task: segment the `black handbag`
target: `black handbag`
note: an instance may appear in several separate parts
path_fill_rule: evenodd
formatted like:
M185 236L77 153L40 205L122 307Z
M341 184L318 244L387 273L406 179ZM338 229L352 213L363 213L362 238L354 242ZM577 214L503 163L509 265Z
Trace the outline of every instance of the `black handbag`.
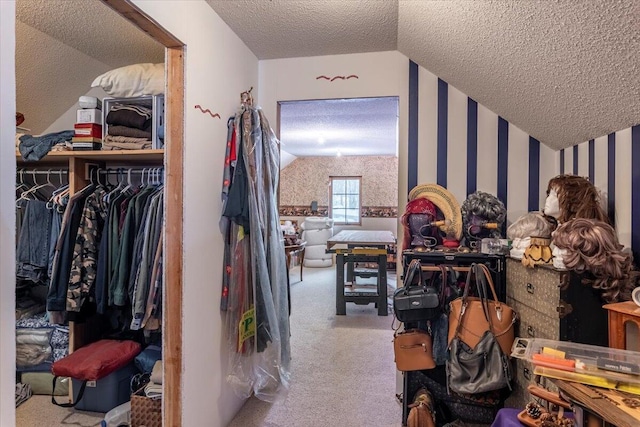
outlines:
M475 348L471 348L458 338L454 338L450 346L449 359L446 364L447 372L447 384L449 389L457 393L466 394L473 394L497 390L507 387L511 388L511 368L507 357L502 351L493 333L486 331Z
M446 363L448 388L456 393L467 394L473 394L497 390L507 387L511 390L511 381L512 377L511 368L508 357L504 354L496 337L493 333L492 317L489 313L486 285L483 281L476 280L477 291L481 298L485 316L489 327L483 334L475 347L470 347L460 337L460 331L464 318L470 310L465 310L466 305L463 305L455 333L449 348L449 358ZM480 268L474 264L471 268L468 279L473 271L478 278ZM465 298L470 284L467 279Z
M414 322L430 320L441 313L439 293L436 288L432 286L425 286L423 278L421 265L419 259L413 259L410 264L405 275L404 286L395 291L393 297L393 305L395 316L402 322Z

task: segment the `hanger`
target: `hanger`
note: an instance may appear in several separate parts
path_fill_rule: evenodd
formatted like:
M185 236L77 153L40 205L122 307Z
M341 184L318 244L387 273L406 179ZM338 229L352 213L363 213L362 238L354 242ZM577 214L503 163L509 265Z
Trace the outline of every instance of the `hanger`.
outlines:
M253 87L252 87L247 91L243 92L242 91L240 95L241 101L241 105L244 106L252 107L253 105L253 99L251 93L253 89Z

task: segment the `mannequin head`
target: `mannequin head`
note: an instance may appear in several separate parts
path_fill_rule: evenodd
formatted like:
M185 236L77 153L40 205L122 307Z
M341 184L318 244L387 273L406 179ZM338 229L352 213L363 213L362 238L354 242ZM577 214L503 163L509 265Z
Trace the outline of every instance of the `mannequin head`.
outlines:
M591 273L594 279L589 281L594 288L601 289L603 298L608 302L613 302L631 299L631 292L635 286L637 273L632 271L632 256L622 251L623 247L618 241L615 230L607 222L589 219L576 218L559 226L553 237L554 243L558 250L566 251L562 256L563 262L567 269Z
M431 225L429 224L436 219L436 207L428 198L416 198L408 203L404 214L401 219L404 229L403 250L409 249L415 247L425 246L425 238L428 245L430 237L437 233Z
M461 210L463 219L463 233L468 243L487 237L497 238L501 237L501 229L506 217L506 210L503 203L496 197L488 193L480 191L476 191L468 196L461 206ZM483 226L487 223L495 223L494 228L487 228Z
M545 205L544 213L557 219L559 223L563 223L575 218L585 218L608 222L608 217L601 204L601 200L598 191L594 185L586 178L573 175L559 175L549 181L547 192L547 198Z

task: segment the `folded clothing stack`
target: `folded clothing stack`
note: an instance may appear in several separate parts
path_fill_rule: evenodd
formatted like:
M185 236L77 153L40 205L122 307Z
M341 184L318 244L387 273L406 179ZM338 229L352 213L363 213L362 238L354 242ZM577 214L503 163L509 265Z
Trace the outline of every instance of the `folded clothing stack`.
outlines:
M152 148L152 109L141 105L125 104L115 104L108 112L106 119L108 125L107 132L103 141L102 150L144 149L148 149Z
M162 396L162 385L163 365L161 360L158 360L154 365L150 378L150 382L146 385L144 389L145 395L149 398L156 399L160 399Z

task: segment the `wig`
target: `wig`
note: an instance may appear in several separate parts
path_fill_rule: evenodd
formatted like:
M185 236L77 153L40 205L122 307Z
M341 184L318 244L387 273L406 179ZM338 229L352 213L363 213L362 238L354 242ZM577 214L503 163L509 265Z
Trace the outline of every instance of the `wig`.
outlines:
M429 199L420 197L409 202L406 206L405 212L401 218L401 222L404 229L404 234L402 247L403 251L413 246L412 242L416 237L418 241L423 242L425 237L434 233L433 229L429 224L436 219L436 207ZM423 236L419 231L426 226L426 232Z
M501 238L501 229L506 217L506 209L503 203L496 197L488 193L480 191L476 191L468 196L461 206L461 210L463 219L463 232L468 242L486 237ZM496 223L498 228L492 229L483 229L484 223Z
M608 217L602 206L600 196L596 187L586 178L578 176L565 174L556 176L549 181L547 191L547 196L551 189L555 189L558 195L560 214L558 218L558 223L563 223L575 218L583 218L609 222Z
M631 255L622 251L623 247L618 241L615 230L606 222L592 219L576 218L559 226L555 232L553 238L554 243L558 248L567 250L562 260L567 269L590 273L594 278L587 281L594 288L602 290L602 296L605 301L612 302L631 300L631 292L635 288L638 277L638 272L633 270L633 260Z
M549 218L539 211L534 211L523 215L519 218L507 228L507 237L512 240L517 238L522 239L529 237L533 237L550 238L555 225Z

